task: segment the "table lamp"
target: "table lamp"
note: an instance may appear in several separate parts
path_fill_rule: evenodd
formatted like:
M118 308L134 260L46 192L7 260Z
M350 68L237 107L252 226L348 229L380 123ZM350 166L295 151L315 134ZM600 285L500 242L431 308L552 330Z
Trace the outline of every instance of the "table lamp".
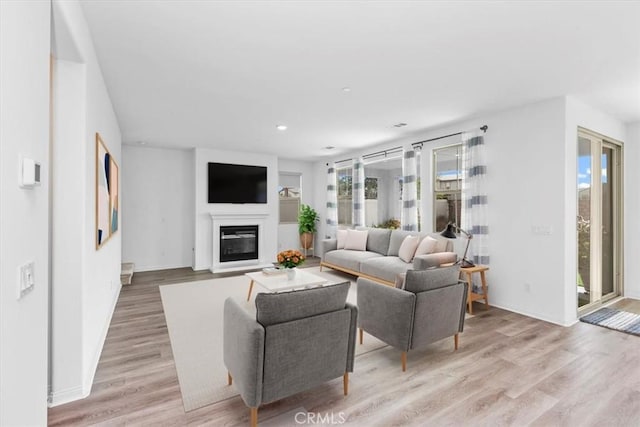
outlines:
M464 268L474 267L476 264L466 259L470 242L473 237L471 234L457 226L456 224L449 222L445 230L440 233L440 235L446 238L453 239L457 239L456 231L457 231L463 234L467 237L467 243L464 254L461 260L458 260L455 264L460 263L461 267Z

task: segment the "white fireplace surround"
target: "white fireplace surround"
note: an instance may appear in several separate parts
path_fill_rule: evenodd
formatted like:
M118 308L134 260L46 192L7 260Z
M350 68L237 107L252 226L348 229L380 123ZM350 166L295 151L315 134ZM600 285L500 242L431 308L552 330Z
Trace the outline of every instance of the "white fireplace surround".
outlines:
M248 213L244 214L240 213L210 214L212 221L212 261L210 270L214 273L248 270L267 267L272 267L273 263L266 259L265 242L265 228L268 215L264 214ZM227 226L246 226L249 225L258 225L258 259L250 260L220 262L220 228Z

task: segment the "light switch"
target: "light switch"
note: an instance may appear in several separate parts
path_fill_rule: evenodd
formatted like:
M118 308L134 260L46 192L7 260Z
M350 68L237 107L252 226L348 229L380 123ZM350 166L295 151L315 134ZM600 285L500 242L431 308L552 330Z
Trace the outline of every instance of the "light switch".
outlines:
M33 289L35 283L34 272L34 262L29 262L19 267L18 295L18 299L21 299L22 297Z

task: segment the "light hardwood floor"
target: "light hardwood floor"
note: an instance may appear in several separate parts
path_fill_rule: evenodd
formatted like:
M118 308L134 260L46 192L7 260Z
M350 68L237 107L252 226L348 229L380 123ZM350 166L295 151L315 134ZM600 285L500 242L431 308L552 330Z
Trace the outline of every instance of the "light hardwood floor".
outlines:
M640 422L640 338L582 323L566 328L495 308L485 311L482 304L475 303L473 318L467 320L458 351L454 353L452 340L446 339L429 347L426 351L409 353L407 373L400 371L400 352L391 348L385 348L360 356L350 377L349 396L342 396L342 379L336 379L314 389L262 407L259 412L259 423L301 407L314 414L333 415L334 422L346 419L345 426L430 425L490 425L581 426L596 425L637 426ZM212 278L211 273L194 273L187 268L136 274L131 285L123 287L111 324L97 371L91 395L86 399L49 409L49 425L178 425L248 425L249 412L239 396L187 413L183 410L180 391L159 292L157 285ZM640 301L625 300L619 303L628 311L640 310ZM384 359L396 361L397 369L382 368Z

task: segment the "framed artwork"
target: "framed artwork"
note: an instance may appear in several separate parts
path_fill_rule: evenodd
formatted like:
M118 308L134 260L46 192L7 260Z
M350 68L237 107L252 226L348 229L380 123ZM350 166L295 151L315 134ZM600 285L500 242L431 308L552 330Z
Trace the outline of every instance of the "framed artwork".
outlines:
M111 155L106 145L97 132L96 134L96 249L98 249L118 230L119 214L119 169L115 160Z

